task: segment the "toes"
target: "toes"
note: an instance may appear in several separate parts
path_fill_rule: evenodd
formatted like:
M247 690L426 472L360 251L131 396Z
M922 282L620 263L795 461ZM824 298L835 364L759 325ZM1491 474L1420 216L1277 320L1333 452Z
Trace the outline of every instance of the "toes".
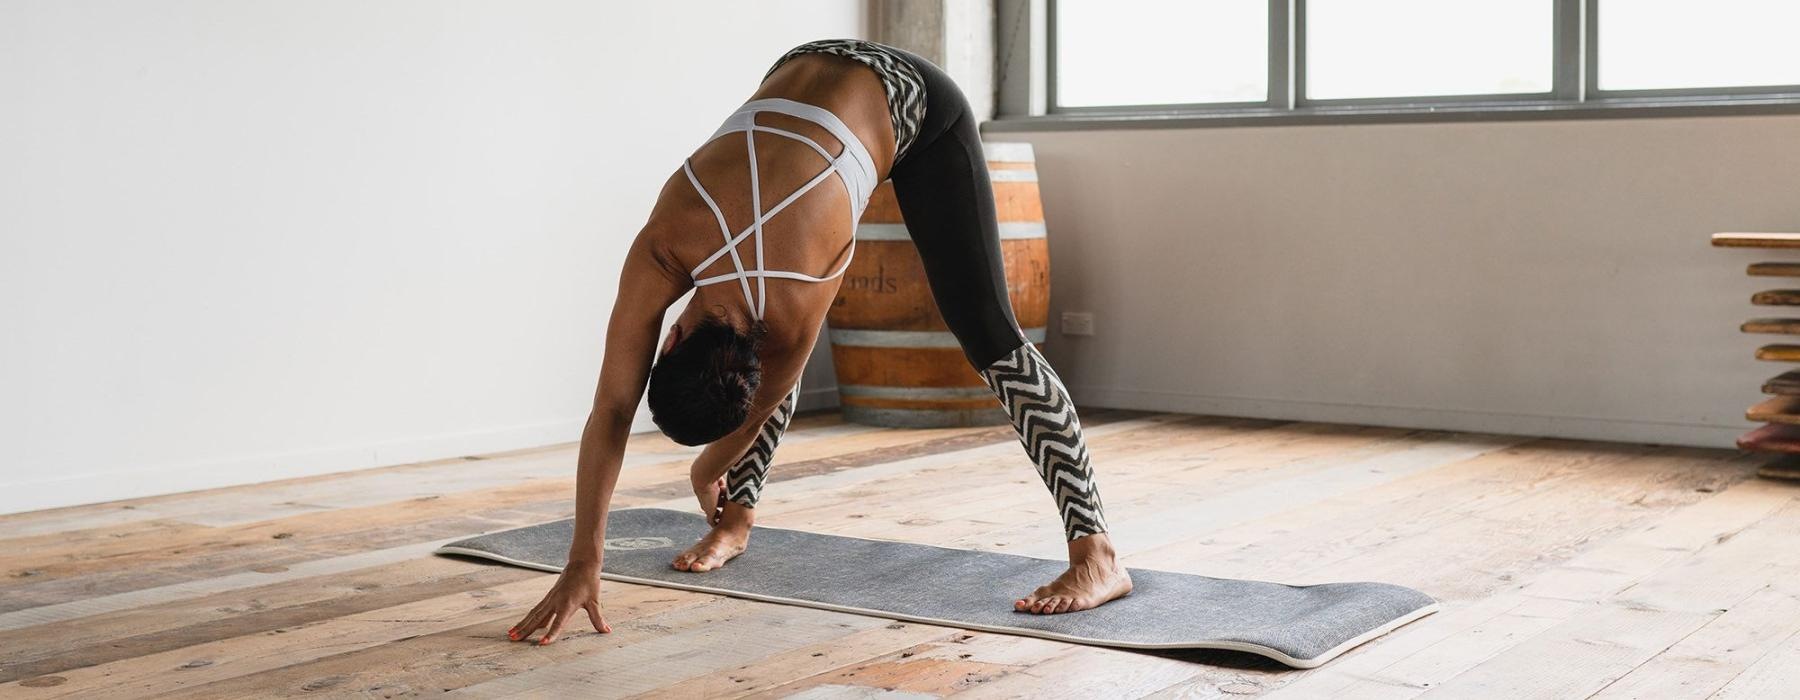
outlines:
M1075 600L1066 597L1059 600L1055 610L1056 613L1062 613L1071 611L1075 605Z

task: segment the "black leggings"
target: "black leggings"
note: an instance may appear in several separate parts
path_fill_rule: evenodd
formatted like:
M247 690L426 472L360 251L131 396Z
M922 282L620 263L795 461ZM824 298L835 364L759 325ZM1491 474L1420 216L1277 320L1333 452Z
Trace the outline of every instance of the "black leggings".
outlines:
M915 67L925 83L926 113L916 140L889 172L908 232L918 249L937 307L974 368L985 368L1027 342L1017 323L1009 301L997 223L996 206L975 117L963 93L946 73L930 62L909 52L901 52Z

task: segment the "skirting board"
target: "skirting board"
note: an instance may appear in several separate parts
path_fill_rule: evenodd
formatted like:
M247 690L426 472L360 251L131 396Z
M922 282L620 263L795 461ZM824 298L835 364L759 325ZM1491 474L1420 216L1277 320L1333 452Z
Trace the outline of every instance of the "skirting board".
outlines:
M1481 433L1734 449L1736 438L1745 427L1644 421L1591 417L1526 414L1221 396L1099 387L1077 384L1068 386L1073 397L1083 407L1154 411ZM799 411L833 408L839 405L835 386L802 389Z
M839 399L835 385L814 388L810 387L803 387L796 403L796 411L806 411L839 407Z
M0 484L0 514L12 513L274 481L311 476L565 443L577 441L586 419L571 420L349 446L185 464L150 466L128 471L114 471Z
M1089 385L1069 385L1070 393L1079 406L1243 417L1513 435L1716 448L1735 448L1735 440L1745 427L1644 421L1591 417L1524 414L1447 409L1250 398L1100 387Z

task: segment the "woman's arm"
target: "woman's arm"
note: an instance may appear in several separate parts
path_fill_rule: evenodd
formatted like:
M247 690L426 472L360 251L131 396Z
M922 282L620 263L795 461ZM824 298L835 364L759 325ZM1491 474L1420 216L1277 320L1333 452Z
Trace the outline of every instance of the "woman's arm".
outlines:
M728 498L726 475L744 460L781 405L777 405L764 410L753 410L742 427L707 445L690 465L690 481L702 514L711 525L718 525Z
M570 563L599 563L602 557L606 516L622 463L625 444L653 362L662 317L672 299L659 302L643 298L644 283L633 284L632 263L628 261L609 324L601 374L592 409L582 435L577 463L575 536L569 554Z
M786 402L803 372L820 330L821 318L801 323L789 337L769 339L770 347L765 348L762 381L746 420L740 428L707 445L690 466L690 480L701 511L711 524L716 524L726 499L723 482L728 472L742 461L776 411Z
M555 586L507 635L515 641L525 640L537 629L548 628L538 644L551 644L576 611L585 611L597 632L611 631L602 617L598 601L599 575L603 558L606 518L618 479L631 424L644 390L655 354L661 321L669 305L686 291L685 279L671 274L658 262L647 236L640 234L628 253L607 332L602 367L592 409L582 435L577 462L575 532L568 563Z
M745 422L745 426L707 445L690 466L690 481L702 514L710 524L717 525L726 499L725 474L742 459L769 418L765 415L759 419L753 413Z

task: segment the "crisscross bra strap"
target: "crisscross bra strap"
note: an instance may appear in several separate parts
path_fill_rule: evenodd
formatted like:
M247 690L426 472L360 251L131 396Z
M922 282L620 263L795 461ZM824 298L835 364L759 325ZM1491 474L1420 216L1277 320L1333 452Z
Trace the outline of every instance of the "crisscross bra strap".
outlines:
M750 226L733 234L714 198L699 181L688 161L682 165L685 175L713 213L723 238L723 246L698 264L690 273L697 287L737 280L754 317L762 319L766 300L766 279L773 278L822 283L842 275L854 254L856 225L877 183L874 162L866 147L835 114L822 108L790 100L775 98L750 101L730 116L708 141L737 132L744 132L748 158L753 219ZM766 269L761 228L766 222L834 173L839 177L851 202L851 238L843 264L826 276L817 277L794 271ZM827 161L823 170L765 212L761 206L762 199L754 134L759 132L781 136L805 144ZM811 138L787 130L755 124L757 113L772 112L807 120L823 128L843 145L836 157ZM708 267L728 256L735 271L705 278L699 276ZM754 240L755 256L752 267L747 267L736 247L748 237ZM752 278L757 286L754 295L751 289Z

